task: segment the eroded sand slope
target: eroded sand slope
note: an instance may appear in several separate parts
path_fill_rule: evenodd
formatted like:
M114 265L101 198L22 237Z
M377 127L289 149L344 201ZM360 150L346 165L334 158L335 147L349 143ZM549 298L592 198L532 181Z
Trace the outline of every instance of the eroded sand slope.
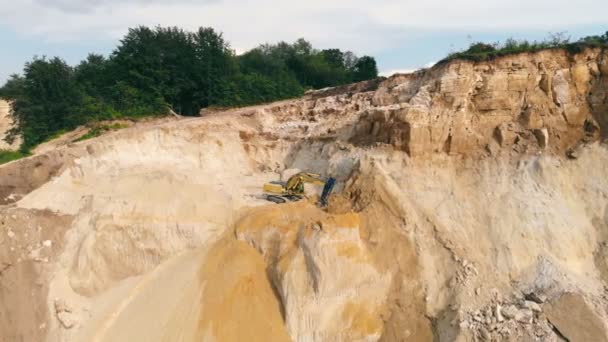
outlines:
M202 118L147 123L47 152L0 167L2 230L0 234L0 329L3 340L92 341L363 341L544 340L607 340L608 222L608 150L604 142L608 119L608 53L592 49L576 55L556 50L512 56L485 63L453 62L421 72L312 93L300 99L212 114ZM261 184L288 175L296 169L336 176L339 183L326 211L314 205L319 188L306 188L311 199L277 206L261 198Z

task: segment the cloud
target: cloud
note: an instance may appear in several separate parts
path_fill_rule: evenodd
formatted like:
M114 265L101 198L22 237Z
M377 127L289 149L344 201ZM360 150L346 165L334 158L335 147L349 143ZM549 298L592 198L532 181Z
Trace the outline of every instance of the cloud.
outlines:
M123 3L129 3L137 5L154 4L199 3L215 2L220 0L177 0L173 1L159 0L126 0L128 1L120 0L33 0L33 4L43 7L52 8L68 12L89 12L93 11L97 8L110 5L115 5Z
M127 28L139 25L176 25L190 29L200 26L211 26L223 31L236 49L245 50L262 41L293 40L299 37L305 37L320 46L335 46L370 53L386 47L405 36L422 31L512 30L519 31L528 29L560 31L564 27L589 24L608 23L608 1L580 0L575 4L565 0L487 0L481 3L477 0L415 0L314 0L302 1L260 0L254 1L240 0L21 0L0 0L0 24L22 34L51 41L80 40L102 40L117 39L125 33Z

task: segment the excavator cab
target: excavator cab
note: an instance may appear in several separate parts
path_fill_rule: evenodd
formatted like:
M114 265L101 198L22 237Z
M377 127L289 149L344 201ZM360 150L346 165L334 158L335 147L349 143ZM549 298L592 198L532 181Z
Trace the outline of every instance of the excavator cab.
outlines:
M305 197L304 194L304 183L310 183L324 186L318 205L321 207L326 207L328 203L328 199L335 185L335 179L331 177L324 177L318 174L301 172L290 177L285 183L281 182L272 182L264 184L263 189L266 194L266 199L275 203L284 203L288 201L298 201Z

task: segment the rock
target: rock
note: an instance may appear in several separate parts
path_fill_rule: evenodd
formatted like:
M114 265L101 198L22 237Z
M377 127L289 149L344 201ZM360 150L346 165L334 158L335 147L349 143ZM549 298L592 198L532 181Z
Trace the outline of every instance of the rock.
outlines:
M56 313L65 312L72 312L72 310L63 299L55 299L54 304L55 309Z
M40 251L36 249L36 250L31 249L30 251L31 246L28 246L28 250L30 250L29 254L28 252L28 257L30 260L39 261L40 261L40 255L39 253Z
M545 127L541 129L537 129L533 130L534 135L536 138L541 149L545 149L548 147L549 137L548 131Z
M497 304L495 308L495 315L498 322L503 322L504 320L504 318L501 312L501 305L499 304Z
M504 325L499 329L499 333L502 335L507 336L511 336L511 332L510 328L506 325Z
M518 313L518 309L513 305L509 305L501 309L501 312L504 317L508 319L512 319L515 318Z
M589 118L587 119L586 119L583 125L583 128L585 132L585 138L587 139L591 139L598 135L600 131L599 124L594 119L590 118Z
M580 158L582 151L582 146L583 148L584 144L580 143L575 146L567 149L566 151L566 155L569 159L573 159L574 160Z
M551 90L551 78L549 74L543 73L539 82L539 87L545 94L549 95Z
M519 310L515 316L515 320L521 323L525 323L527 324L532 323L533 318L533 314L532 310L528 309L522 309L524 310Z
M608 332L605 324L604 318L591 307L580 294L568 293L562 296L553 302L545 304L543 307L545 313L550 323L565 337L570 341L608 341Z
M492 156L493 156L497 155L500 150L500 146L497 142L493 141L490 141L485 147L486 151Z
M518 135L514 128L514 125L510 123L506 124L502 124L496 127L494 134L496 140L500 145L502 147L506 147L514 144L516 139Z
M13 237L14 239L15 235L13 231L9 230L7 233L7 236L12 239Z
M65 329L70 329L74 327L76 323L70 313L66 312L61 312L56 314L56 316L58 320Z
M482 340L486 341L490 341L491 339L491 335L489 331L483 327L480 329L480 333Z
M73 316L71 307L67 305L67 303L62 299L55 299L54 304L55 314L58 320L65 329L70 329L75 326L76 322Z
M50 248L52 245L52 241L50 240L46 240L41 244L45 247Z
M380 123L378 121L374 121L372 127L371 135L375 137L376 136L377 136L380 130Z
M531 301L526 300L524 303L524 306L534 312L541 312L542 310L541 306L538 303Z
M493 316L492 310L489 306L488 308L486 308L483 312L485 318L492 318Z
M540 304L544 303L547 299L546 295L535 293L536 292L532 292L527 294L526 293L525 298L526 300L534 302Z

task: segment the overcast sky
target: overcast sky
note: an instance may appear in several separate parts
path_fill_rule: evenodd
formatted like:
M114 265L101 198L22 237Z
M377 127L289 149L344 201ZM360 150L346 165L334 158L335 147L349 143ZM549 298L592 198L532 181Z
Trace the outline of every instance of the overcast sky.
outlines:
M12 74L21 72L24 63L35 55L60 56L73 65L91 52L109 54L127 28L139 25L174 25L193 30L200 26L210 26L221 31L236 51L244 51L264 42L291 41L303 36L319 48L335 47L352 51L359 55L368 54L375 56L382 72L415 69L436 61L452 51L465 47L472 41L495 41L511 38L543 39L550 32L567 31L573 38L608 31L608 0L340 0L307 0L297 1L275 0L37 0L0 0L0 85Z

